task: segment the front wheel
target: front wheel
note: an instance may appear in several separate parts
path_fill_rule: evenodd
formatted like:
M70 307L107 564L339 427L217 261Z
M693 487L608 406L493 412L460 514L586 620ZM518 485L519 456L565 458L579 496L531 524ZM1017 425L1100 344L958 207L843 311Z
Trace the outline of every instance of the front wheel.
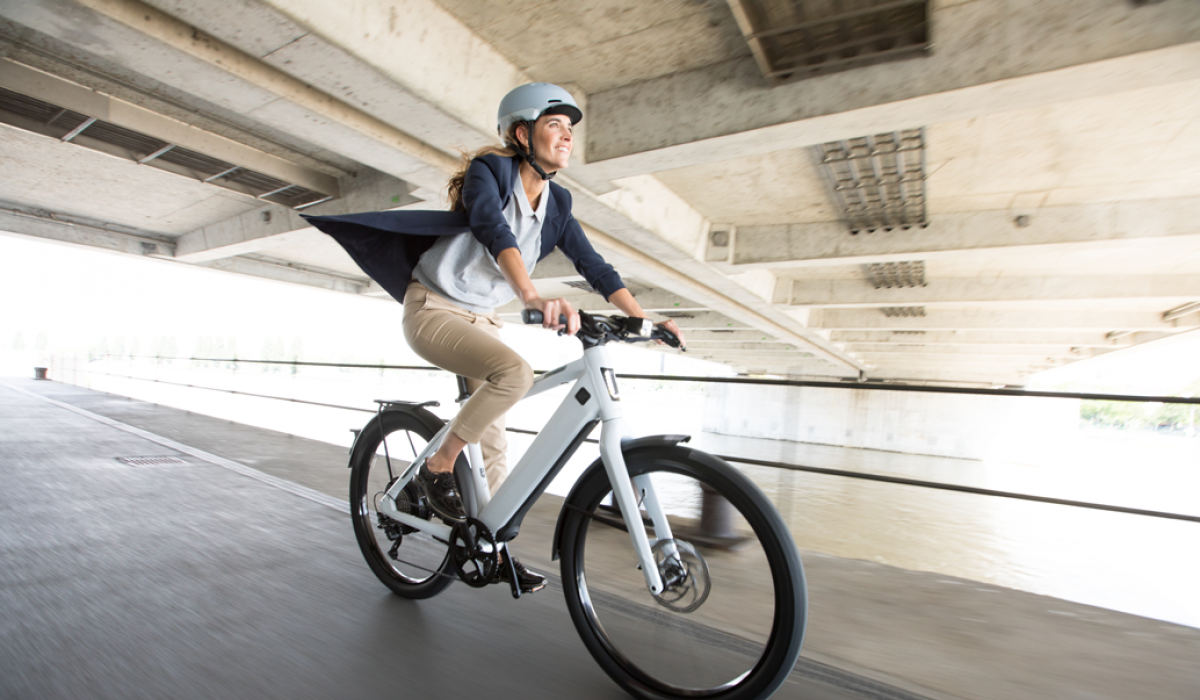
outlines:
M637 449L624 455L640 504L651 489L668 517L674 541L659 540L645 510L641 510L662 576L670 585L657 597L648 590L622 518L611 511L611 487L604 468L593 468L579 481L567 503L562 524L561 563L564 592L571 617L585 644L602 668L624 689L638 698L719 698L723 700L747 700L769 697L789 675L799 654L805 628L807 597L804 573L792 537L772 503L745 476L717 458L678 445ZM727 499L721 522L724 538L713 541L712 532L702 533L698 522L704 488Z

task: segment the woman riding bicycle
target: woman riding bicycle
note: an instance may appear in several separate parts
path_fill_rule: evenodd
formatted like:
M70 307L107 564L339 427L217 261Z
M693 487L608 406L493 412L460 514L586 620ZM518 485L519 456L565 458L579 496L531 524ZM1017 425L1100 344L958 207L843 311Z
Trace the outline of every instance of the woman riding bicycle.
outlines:
M500 103L497 128L505 147L487 147L464 159L464 168L449 180L451 212L387 212L331 217L305 217L318 228L336 238L367 273L404 304L404 333L409 346L424 360L466 378L472 397L462 406L440 448L421 467L417 477L431 508L444 518L464 518L452 468L468 443L480 443L490 488L494 492L507 475L504 415L530 388L534 375L528 363L499 339L500 321L494 309L518 297L526 308L542 311L545 327L576 333L580 318L568 300L541 298L530 277L536 263L559 247L593 288L629 317L646 316L615 270L594 250L571 212L571 194L550 179L567 165L573 146L573 128L584 116L569 92L555 85L533 83L513 89ZM516 564L522 590L537 590L545 578ZM683 335L672 320L662 324L682 340Z

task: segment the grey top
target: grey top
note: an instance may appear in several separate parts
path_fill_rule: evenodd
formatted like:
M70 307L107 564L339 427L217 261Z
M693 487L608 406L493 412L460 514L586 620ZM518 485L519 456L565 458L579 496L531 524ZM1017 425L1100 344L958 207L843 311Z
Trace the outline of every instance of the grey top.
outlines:
M413 274L414 278L430 290L468 310L478 313L488 313L515 298L515 293L505 278L497 262L486 248L471 234L440 237L433 247L422 255ZM541 251L541 234L550 195L548 186L541 194L536 212L531 206L519 177L519 168L514 168L512 194L502 212L517 241L518 248L527 271L532 273Z

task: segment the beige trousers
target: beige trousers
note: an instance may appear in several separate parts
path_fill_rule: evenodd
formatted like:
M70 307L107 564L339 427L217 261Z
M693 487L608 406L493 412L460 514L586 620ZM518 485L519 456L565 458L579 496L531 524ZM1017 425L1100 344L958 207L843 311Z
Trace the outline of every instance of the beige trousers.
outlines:
M533 370L524 359L500 340L499 329L502 324L495 314L480 314L469 311L438 295L414 280L405 291L403 327L406 340L415 353L433 365L467 378L468 388L472 395L451 423L452 432L468 443L479 443L483 455L490 490L494 493L507 475L506 454L505 413L527 393L533 382Z

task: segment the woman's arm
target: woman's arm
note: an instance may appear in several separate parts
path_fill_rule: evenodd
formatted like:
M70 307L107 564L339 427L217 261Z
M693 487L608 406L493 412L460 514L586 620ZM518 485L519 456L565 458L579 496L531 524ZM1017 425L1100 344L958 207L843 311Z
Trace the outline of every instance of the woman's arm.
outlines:
M501 251L496 259L503 274L514 291L527 309L538 309L544 314L543 327L557 330L566 329L571 336L578 331L580 324L578 313L566 299L545 299L540 297L527 271L518 248L510 248ZM569 321L565 326L558 321L560 315L565 315Z
M498 260L501 251L518 248L517 240L503 215L504 204L500 195L501 188L497 173L492 167L501 168L503 160L498 156L482 156L474 159L468 167L464 177L462 197L472 235Z

